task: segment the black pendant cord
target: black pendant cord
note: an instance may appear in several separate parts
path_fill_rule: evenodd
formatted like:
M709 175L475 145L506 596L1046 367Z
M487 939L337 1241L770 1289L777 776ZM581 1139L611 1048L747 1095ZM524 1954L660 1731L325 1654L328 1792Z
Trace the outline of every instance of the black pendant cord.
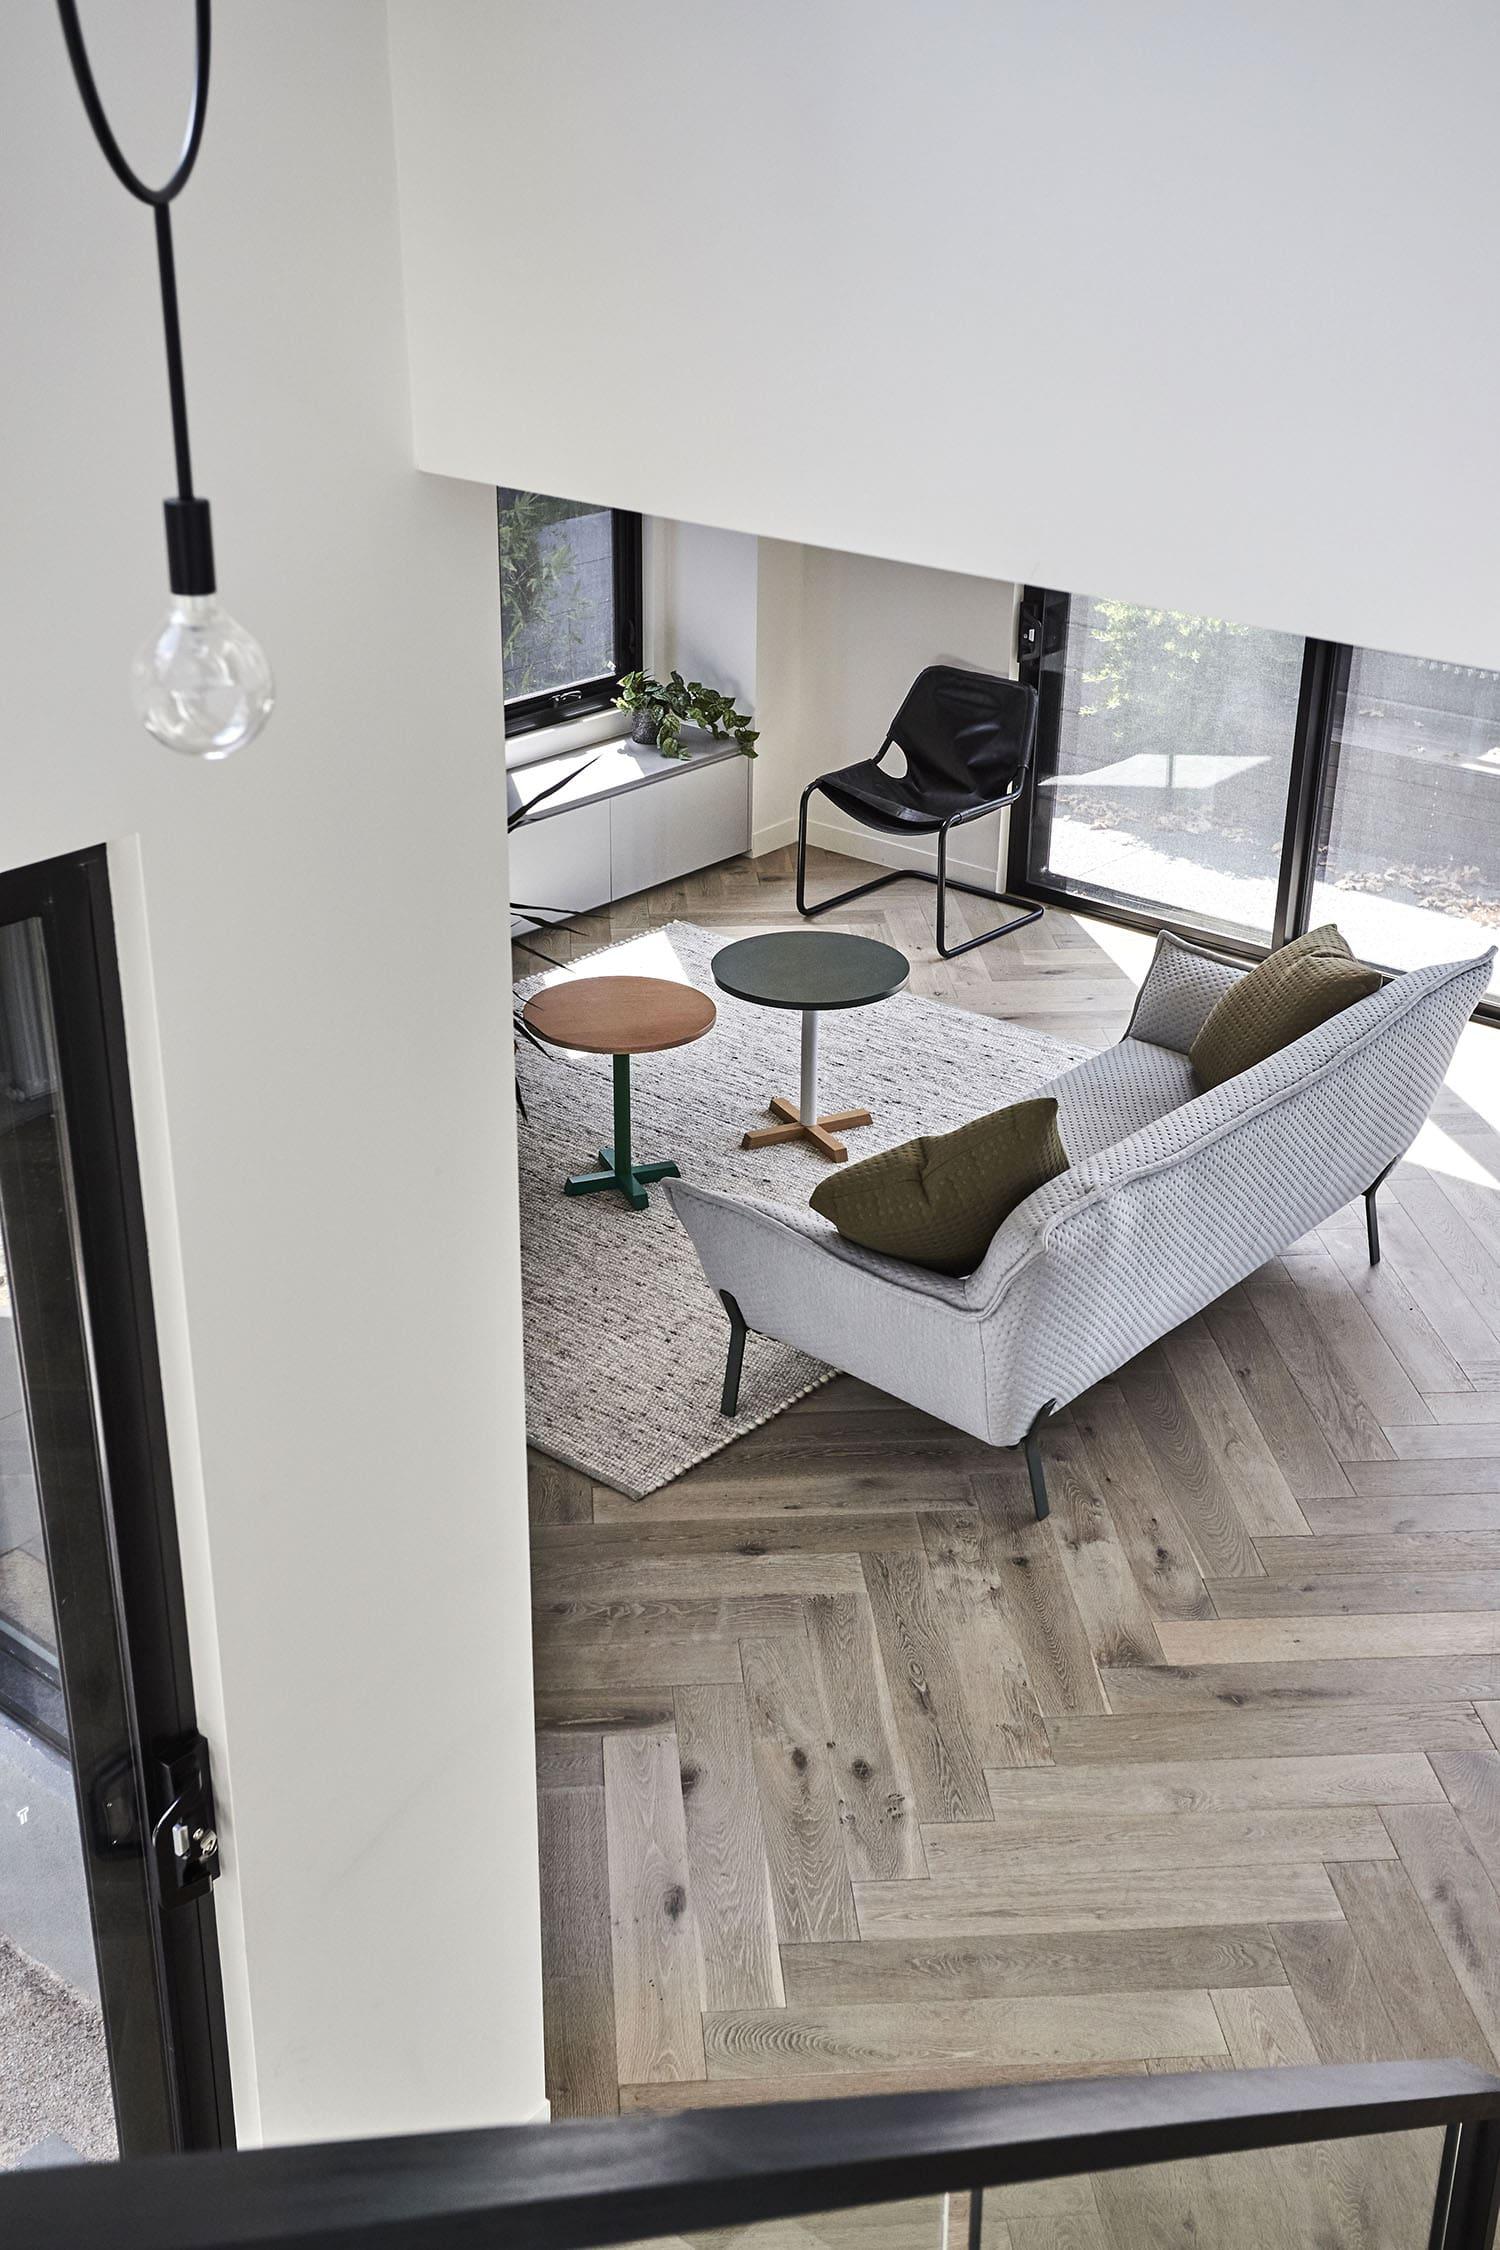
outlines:
M84 109L101 151L115 175L130 194L153 209L178 492L176 500L166 502L167 537L172 591L187 594L209 594L216 590L208 503L194 494L170 208L192 173L201 145L207 106L211 43L211 0L195 0L196 51L192 103L184 144L175 169L160 188L147 185L128 162L109 123L98 92L81 29L76 0L57 0L66 48Z
M154 214L170 400L179 500L186 503L194 498L170 208L168 203L157 203Z

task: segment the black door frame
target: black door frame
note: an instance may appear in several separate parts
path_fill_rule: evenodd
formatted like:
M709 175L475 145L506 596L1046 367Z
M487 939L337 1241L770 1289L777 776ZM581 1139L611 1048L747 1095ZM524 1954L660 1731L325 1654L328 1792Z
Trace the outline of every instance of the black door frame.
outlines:
M197 1731L105 846L0 874L0 924L39 924L56 1042L65 1142L62 1204L39 1215L46 1272L14 1281L33 1295L31 1332L48 1323L77 1379L49 1385L33 1421L68 1723L122 2155L233 2145L234 2133L212 1896L164 1906L148 1838L167 1805L151 1759L155 1747ZM16 1298L24 1371L28 1307Z
M1037 746L1023 795L1010 815L1007 892L1154 934L1164 929L1224 952L1255 960L1308 929L1319 853L1327 848L1344 705L1354 650L1350 645L1306 638L1292 746L1285 819L1270 947L1172 914L1100 899L1030 875L1031 837L1050 831L1051 793L1038 787L1043 745L1057 740L1063 690L1070 597L1065 593L1026 585L1022 590L1018 629L1019 676L1038 689L1040 705ZM1500 1025L1500 1000L1485 999L1475 1011L1475 1020Z

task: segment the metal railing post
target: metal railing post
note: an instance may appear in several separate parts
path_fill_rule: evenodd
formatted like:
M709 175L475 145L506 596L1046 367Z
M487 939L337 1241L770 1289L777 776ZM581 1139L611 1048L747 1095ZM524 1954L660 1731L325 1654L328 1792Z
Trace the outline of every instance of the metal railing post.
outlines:
M1428 2250L1493 2250L1500 2213L1500 2122L1488 2120L1448 2125L1446 2133Z

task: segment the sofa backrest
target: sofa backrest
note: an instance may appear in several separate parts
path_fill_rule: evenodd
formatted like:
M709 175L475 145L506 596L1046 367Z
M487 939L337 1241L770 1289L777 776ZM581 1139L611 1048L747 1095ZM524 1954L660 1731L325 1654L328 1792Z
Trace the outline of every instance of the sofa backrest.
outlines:
M1258 1065L1085 1160L1039 1190L1007 1218L966 1289L971 1306L1000 1312L1019 1380L1041 1334L1056 1379L1047 1394L1069 1398L1218 1295L1367 1188L1411 1143L1426 1117L1465 1023L1487 987L1493 949L1473 961L1410 971Z

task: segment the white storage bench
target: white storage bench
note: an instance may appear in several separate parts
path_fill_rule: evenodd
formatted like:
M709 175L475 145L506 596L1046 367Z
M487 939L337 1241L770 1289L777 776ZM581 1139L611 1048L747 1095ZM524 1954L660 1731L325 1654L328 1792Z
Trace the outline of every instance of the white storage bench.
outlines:
M619 739L515 768L508 776L510 809L536 800L565 773L575 776L509 837L511 897L547 911L512 918L523 926L560 919L661 884L749 850L752 762L732 745L706 738L704 747L679 760Z

